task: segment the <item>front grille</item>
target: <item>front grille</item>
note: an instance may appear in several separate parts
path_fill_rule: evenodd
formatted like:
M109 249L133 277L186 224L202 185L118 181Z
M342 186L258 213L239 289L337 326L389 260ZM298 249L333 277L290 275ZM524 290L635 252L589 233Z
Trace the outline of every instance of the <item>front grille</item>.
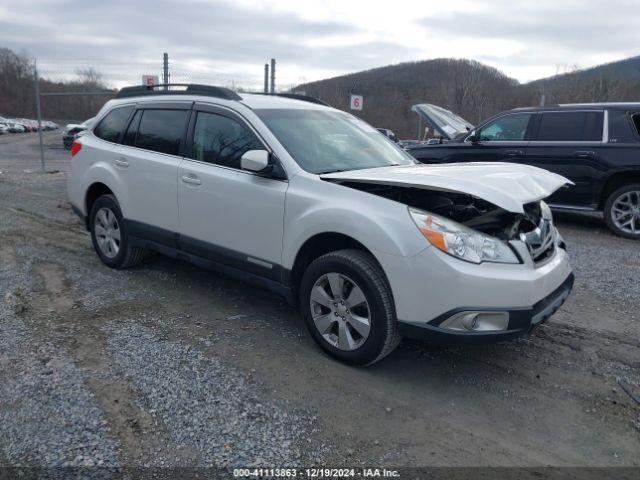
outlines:
M526 233L520 233L520 238L526 245L533 261L537 264L543 263L554 255L555 247L555 241L554 228L551 222L541 217L536 228Z

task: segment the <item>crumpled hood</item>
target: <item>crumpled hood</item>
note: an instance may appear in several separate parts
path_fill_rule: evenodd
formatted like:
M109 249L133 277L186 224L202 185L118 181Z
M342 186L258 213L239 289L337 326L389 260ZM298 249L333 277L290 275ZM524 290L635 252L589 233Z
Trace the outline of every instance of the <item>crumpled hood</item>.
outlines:
M523 204L538 201L547 197L566 184L573 185L571 181L560 175L533 166L498 162L456 163L432 165L422 164L384 167L326 174L321 175L321 179L366 183L384 184L398 186L403 186L469 194L487 201L510 212L523 213Z

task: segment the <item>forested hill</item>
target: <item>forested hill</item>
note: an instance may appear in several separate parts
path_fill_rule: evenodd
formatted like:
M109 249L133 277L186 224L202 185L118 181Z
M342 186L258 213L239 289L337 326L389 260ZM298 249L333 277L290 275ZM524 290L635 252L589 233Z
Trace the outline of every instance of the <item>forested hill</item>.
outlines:
M393 65L300 85L294 89L318 97L339 108L348 110L350 93L364 95L364 109L358 115L377 127L391 128L402 138L417 138L417 116L409 109L415 103L431 103L442 106L475 123L503 110L523 106L538 105L543 93L547 104L569 102L618 101L640 100L640 56L584 70L579 70L523 84L494 68L475 61L462 59L439 59Z
M415 138L419 137L417 116L409 109L416 103L432 103L448 109L475 123L501 111L516 107L538 105L543 94L547 103L610 101L640 101L640 56L581 70L577 70L523 84L494 68L472 60L445 58L392 65L300 85L293 90L321 98L337 108L348 110L350 93L364 94L364 111L356 113L373 125L392 129L402 138ZM0 47L0 116L35 118L34 70L32 60ZM84 120L94 115L109 97L99 96L43 97L43 118ZM107 87L100 74L92 68L77 71L77 79L70 82L55 82L40 78L40 92L77 92L106 91Z

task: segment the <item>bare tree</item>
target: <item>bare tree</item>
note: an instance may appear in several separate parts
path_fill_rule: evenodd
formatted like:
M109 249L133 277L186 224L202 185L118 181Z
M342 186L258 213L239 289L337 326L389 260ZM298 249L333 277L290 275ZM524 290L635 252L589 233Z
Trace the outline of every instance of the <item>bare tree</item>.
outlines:
M17 54L7 49L0 48L0 116L13 117L25 117L32 118L36 116L35 107L36 103L34 83L35 79L34 62L24 54ZM101 96L78 96L74 97L42 97L42 113L44 118L83 120L94 115L108 98ZM77 79L70 82L54 82L40 77L40 92L103 91L107 89L101 74L93 68L76 70Z

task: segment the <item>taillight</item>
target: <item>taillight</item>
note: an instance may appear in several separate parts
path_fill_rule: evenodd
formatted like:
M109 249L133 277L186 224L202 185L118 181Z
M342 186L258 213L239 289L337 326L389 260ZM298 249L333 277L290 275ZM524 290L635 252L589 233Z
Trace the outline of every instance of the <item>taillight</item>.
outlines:
M74 140L71 147L71 155L72 157L76 155L81 150L82 146L82 145L78 140Z

